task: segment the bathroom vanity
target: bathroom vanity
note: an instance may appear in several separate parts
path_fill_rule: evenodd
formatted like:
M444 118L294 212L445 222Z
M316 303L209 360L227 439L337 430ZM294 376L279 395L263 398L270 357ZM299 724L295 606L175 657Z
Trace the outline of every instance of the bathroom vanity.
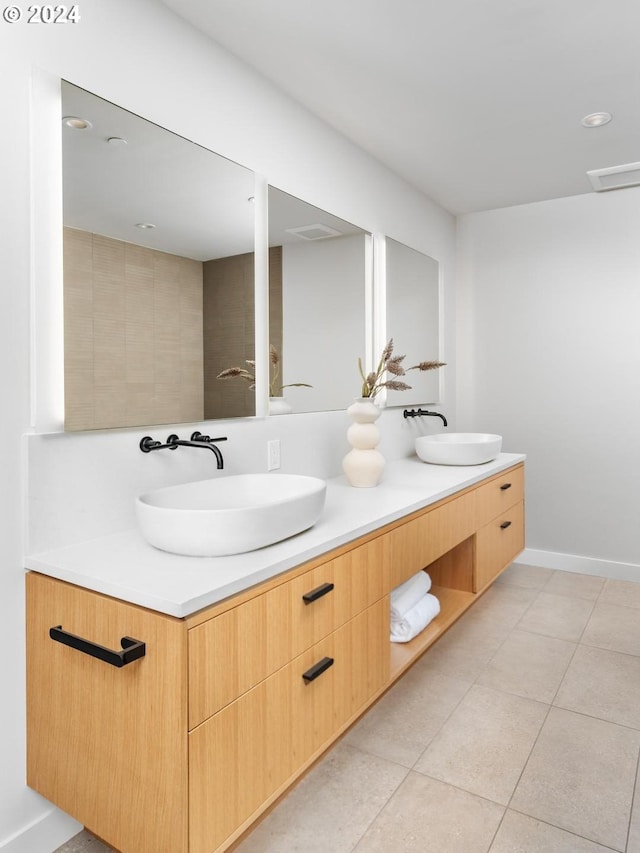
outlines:
M524 547L524 469L522 456L502 454L496 462L449 472L415 461L417 482L402 483L406 465L388 473L388 484L368 491L329 484L324 522L285 543L228 560L174 557L139 543L137 532L111 542L91 544L28 560L27 589L28 728L28 784L123 853L213 853L230 847L401 674L465 612ZM410 644L389 643L389 591L425 567L441 604L441 614ZM187 604L160 607L157 602L171 566L208 594L193 595ZM111 664L56 640L56 630L111 650ZM115 583L101 567L111 560L130 561ZM156 565L156 580L135 580L144 559ZM244 581L232 573L244 563L249 569ZM430 469L437 486L422 489ZM134 651L129 664L120 639Z

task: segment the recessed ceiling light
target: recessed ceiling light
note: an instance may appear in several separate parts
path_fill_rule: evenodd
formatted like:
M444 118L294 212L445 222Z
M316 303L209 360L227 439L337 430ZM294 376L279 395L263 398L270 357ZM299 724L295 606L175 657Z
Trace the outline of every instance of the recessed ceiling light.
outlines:
M151 223L138 223L137 222L136 227L147 230L156 228L156 225Z
M92 123L87 120L77 116L64 116L63 119L64 124L70 128L79 130L90 129L92 128Z
M107 141L110 145L117 146L122 146L128 144L127 140L123 138L112 136L107 139Z
M602 126L608 123L612 120L612 115L607 112L596 112L586 116L581 120L581 124L585 127L589 128Z

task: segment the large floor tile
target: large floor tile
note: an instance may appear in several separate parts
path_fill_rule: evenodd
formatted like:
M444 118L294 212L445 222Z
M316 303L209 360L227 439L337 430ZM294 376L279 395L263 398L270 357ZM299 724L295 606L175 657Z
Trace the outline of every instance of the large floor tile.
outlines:
M416 773L410 773L366 833L355 849L356 853L480 853L486 853L504 812L502 807L466 792ZM335 853L331 846L324 848L323 853Z
M416 665L349 731L343 742L409 768L413 766L449 715L469 689L469 682L454 678L435 670Z
M547 705L475 684L469 691L416 764L415 770L501 804L507 805L549 709Z
M595 607L587 625L581 641L586 644L629 654L640 655L640 618L636 609L603 602L598 602Z
M496 584L505 584L538 589L542 589L553 574L553 570L549 569L516 563L511 564L496 580Z
M583 645L580 645L567 671L554 702L557 706L620 724L640 729L640 657Z
M618 580L608 579L601 593L599 601L602 602L640 609L640 582L622 581Z
M544 592L550 594L571 596L588 600L595 601L598 597L605 583L605 579L601 577L582 574L564 571L554 571L551 577L544 587Z
M624 851L631 808L633 785L640 746L640 732L562 709L551 708L510 804L512 808L616 850Z
M478 601L474 604L472 612L474 618L488 619L497 624L501 624L511 628L518 622L538 594L538 590L508 584L498 585L494 584L491 588L486 591Z
M530 817L508 810L491 847L489 853L610 853L611 848L605 847Z
M425 658L425 665L439 670L445 674L467 681L473 682L507 637L510 631L509 627L489 620L475 617L470 611L430 648Z
M54 853L112 853L113 849L105 844L85 830L75 836L66 843L54 851Z
M594 607L594 603L588 600L541 592L534 601L518 623L519 628L536 633L568 641L576 642L580 639Z
M640 767L639 767L636 780L635 795L630 824L627 849L626 853L640 853Z
M573 643L521 630L514 629L479 676L476 683L549 704L552 702L577 646Z
M404 768L340 743L331 751L237 848L237 853L293 853L298 850L307 853L346 853L353 850L361 836L402 782L408 771Z

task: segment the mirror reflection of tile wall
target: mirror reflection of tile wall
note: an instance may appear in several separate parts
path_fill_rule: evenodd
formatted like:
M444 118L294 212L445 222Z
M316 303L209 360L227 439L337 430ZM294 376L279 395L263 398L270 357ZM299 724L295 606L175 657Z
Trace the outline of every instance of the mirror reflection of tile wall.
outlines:
M204 419L255 415L255 398L248 382L239 378L223 381L215 379L221 371L233 366L248 367L246 361L255 359L254 264L253 252L241 255L208 261L203 264L204 280L203 297L204 353ZM269 297L270 341L281 353L282 349L282 250L278 247L269 250Z
M222 382L215 378L223 369L254 359L254 253L200 262L70 228L64 228L65 373L66 430L71 431L166 423L185 423L217 418L255 415L255 396L248 383L240 379ZM282 351L282 253L280 246L270 250L270 341Z
M202 350L203 346L203 266L201 262L71 228L64 228L65 377L65 428L70 431L156 423L202 421L204 411Z
M229 300L235 312L243 305L247 316L216 316L217 327L228 330L222 344L242 361L254 357L254 343L246 341L254 326L253 263L255 182L253 172L70 83L61 82L62 103L65 337L65 430L74 430L201 422L206 417L225 418L255 413L254 391L220 380L216 404L205 404L203 352L203 276L209 260L250 270L251 281ZM64 119L72 115L85 118L89 127L79 130Z

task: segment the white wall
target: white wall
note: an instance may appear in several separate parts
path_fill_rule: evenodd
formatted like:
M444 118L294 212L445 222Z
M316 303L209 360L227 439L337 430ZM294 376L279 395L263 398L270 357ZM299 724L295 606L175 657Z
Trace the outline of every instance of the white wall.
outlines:
M438 259L443 265L448 322L448 392L443 401L444 410L454 418L454 294L451 286L454 262L454 223L451 217L269 85L152 0L95 0L81 5L82 20L77 25L0 25L0 87L6 131L0 139L3 308L0 312L3 434L0 450L2 529L0 539L0 639L3 645L3 700L0 706L0 849L5 853L48 853L78 828L24 786L24 636L22 559L27 497L30 504L32 545L45 547L69 536L92 535L102 524L121 525L131 521L130 490L161 480L191 476L195 458L179 470L157 460L144 469L142 455L129 456L144 431L31 437L29 496L27 492L25 433L30 432L30 278L37 273L37 288L55 287L61 276L45 258L59 255L58 233L32 240L32 231L46 204L32 182L30 124L40 117L30 114L29 95L34 67L62 77L263 174L270 183L369 231L385 233ZM232 471L261 462L266 436L282 435L284 469L304 463L321 470L338 470L341 453L346 452L344 412L327 415L298 415L277 423L253 422L231 424L226 456ZM396 412L386 412L386 452L400 454L410 447L411 431ZM313 462L309 462L309 434L315 439ZM344 368L353 369L354 395L358 385L355 363ZM48 145L45 133L36 137ZM41 339L47 326L38 326Z
M459 369L458 428L502 433L505 450L527 452L526 535L529 562L640 580L640 439L640 187L601 194L592 194L463 216L459 221L458 359Z
M314 388L286 388L283 393L296 412L345 409L359 392L357 380L356 363L358 356L365 357L366 252L367 240L366 235L352 235L297 244L285 243L282 248L283 344L283 383L307 382Z

